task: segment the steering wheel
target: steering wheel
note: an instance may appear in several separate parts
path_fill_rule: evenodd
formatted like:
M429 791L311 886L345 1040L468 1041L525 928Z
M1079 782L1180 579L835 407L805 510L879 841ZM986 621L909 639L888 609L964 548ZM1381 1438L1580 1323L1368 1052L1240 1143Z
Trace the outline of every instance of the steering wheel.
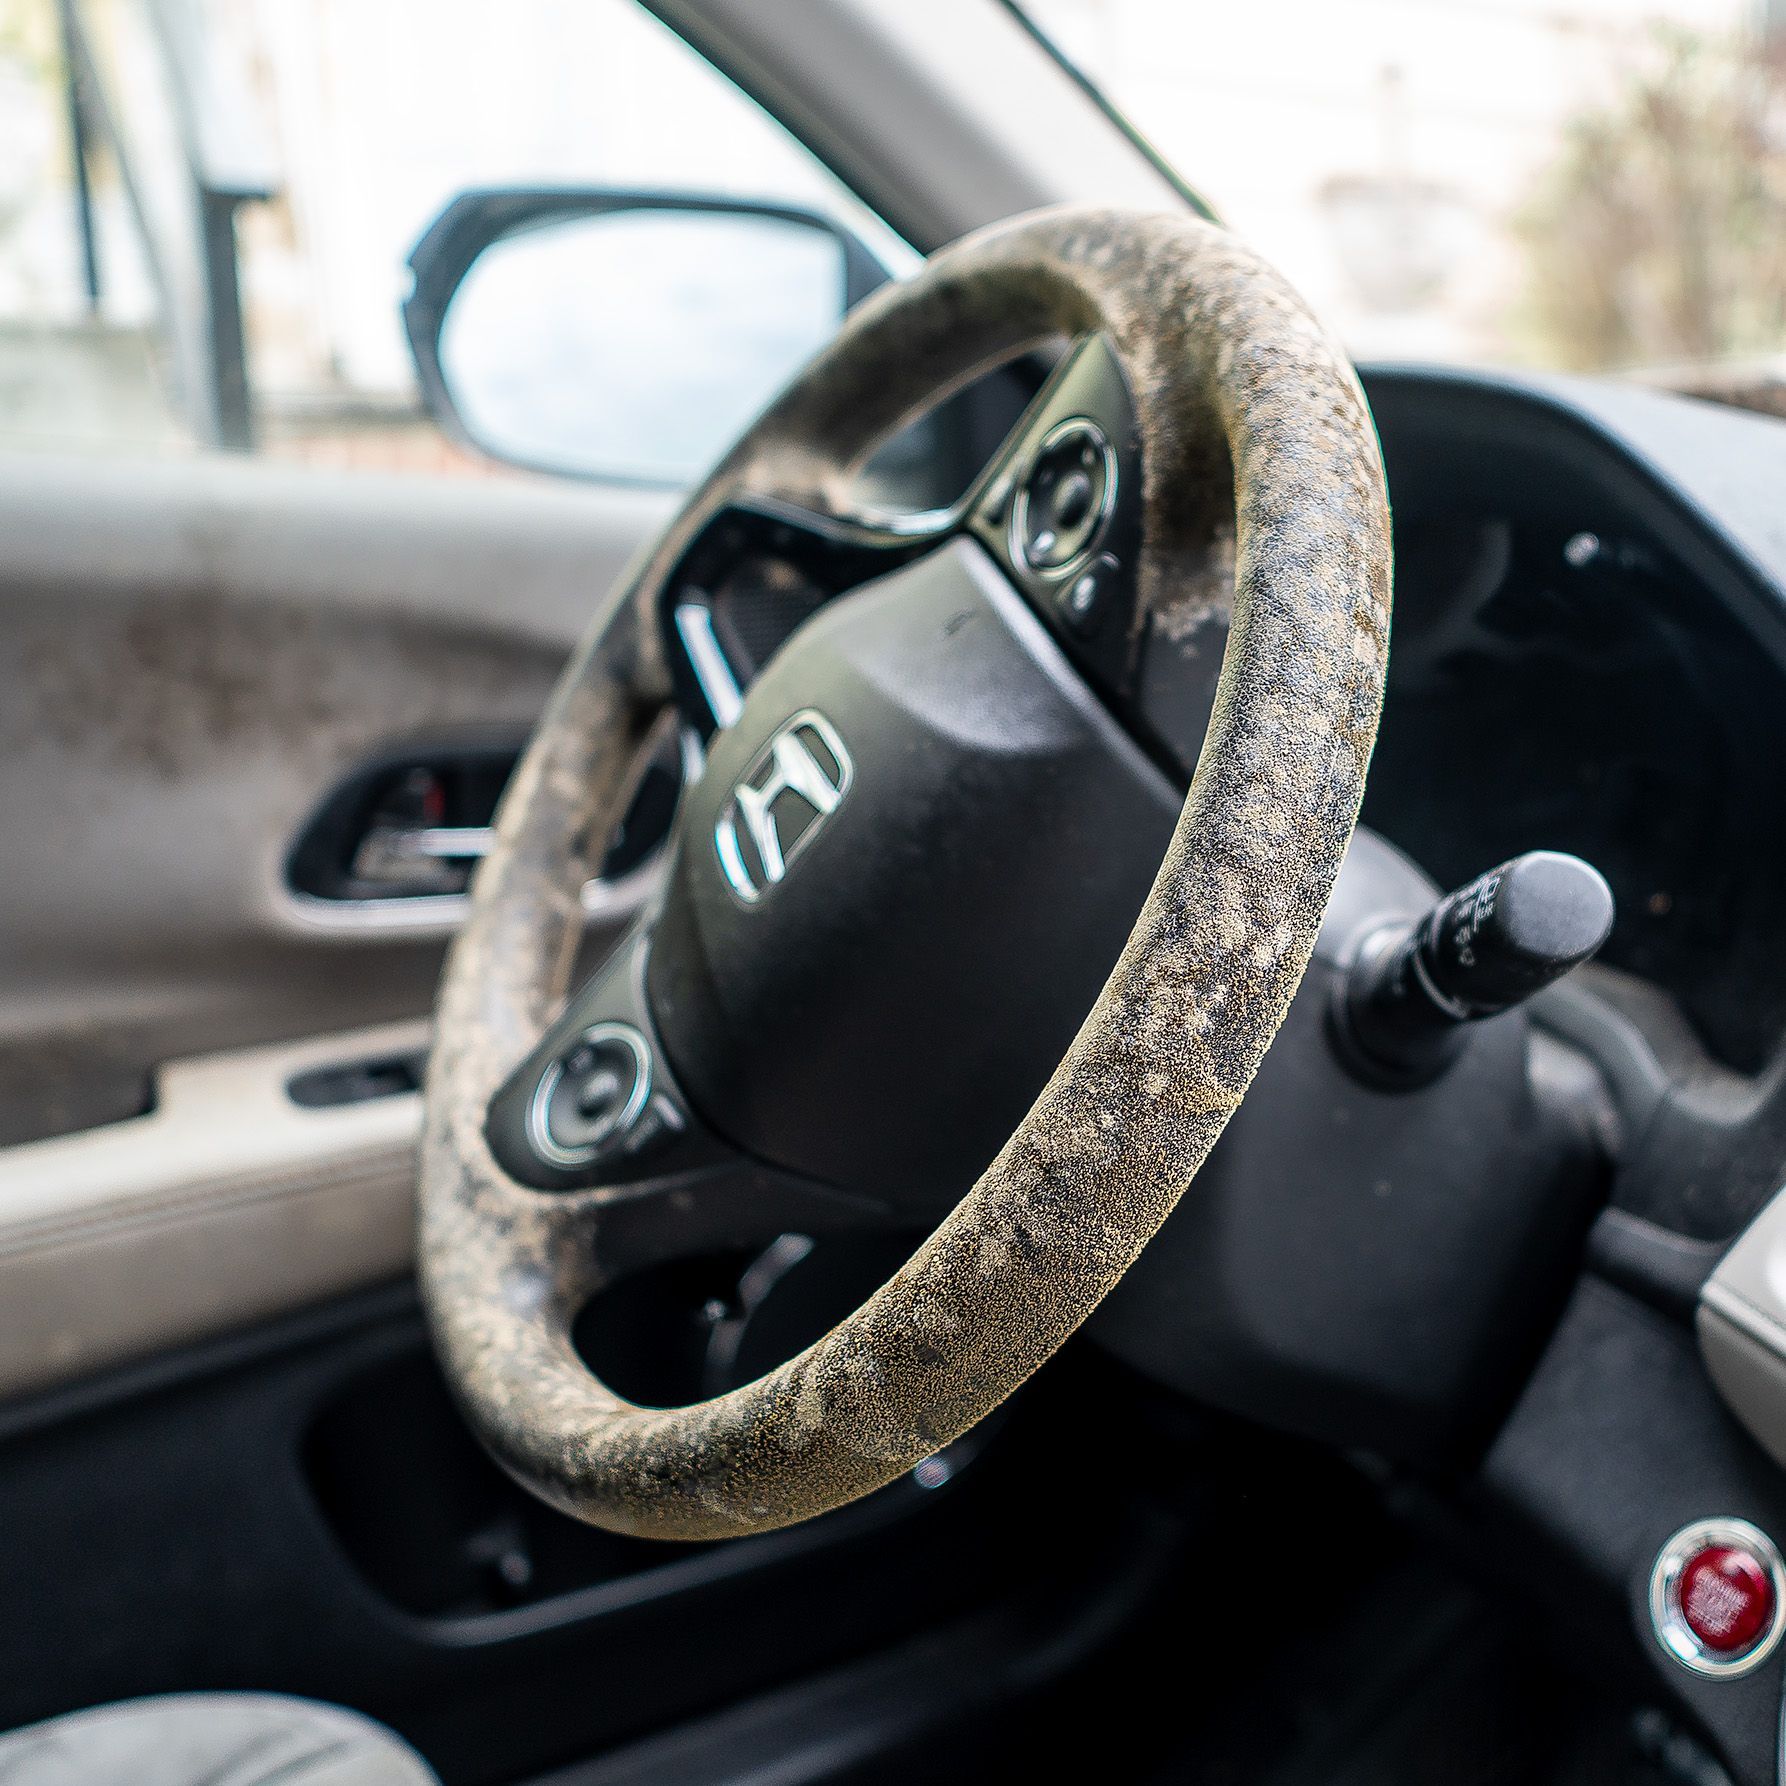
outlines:
M1281 277L1229 233L1190 217L1075 207L1032 214L966 238L866 302L728 453L601 609L517 769L440 988L420 1165L419 1272L435 1346L481 1441L515 1478L568 1513L620 1532L696 1540L769 1530L841 1505L894 1479L974 1425L1035 1371L1089 1315L1172 1211L1246 1090L1302 976L1357 815L1382 700L1391 594L1388 513L1374 426L1348 362ZM760 1379L690 1407L644 1408L599 1382L573 1346L573 1319L598 1289L647 1263L757 1236L935 1225L906 1265L825 1337ZM894 519L851 512L855 476L878 443L992 366L1047 348L1056 370L968 494L948 511ZM588 883L625 808L641 748L673 699L704 741L704 768L682 795L661 895L568 1001ZM1207 724L1187 798L1128 699L1145 641L1191 641L1177 660L1207 665ZM737 668L762 603L805 618L753 678Z

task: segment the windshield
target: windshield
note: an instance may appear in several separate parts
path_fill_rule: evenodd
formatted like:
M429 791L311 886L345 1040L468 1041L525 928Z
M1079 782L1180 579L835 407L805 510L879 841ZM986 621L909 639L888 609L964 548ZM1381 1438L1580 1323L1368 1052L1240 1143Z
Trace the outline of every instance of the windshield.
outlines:
M1692 368L1777 355L1786 349L1786 0L1254 0L1242 7L1197 0L1027 0L1026 15L1227 222L1273 258L1362 358L1417 358L1579 370Z

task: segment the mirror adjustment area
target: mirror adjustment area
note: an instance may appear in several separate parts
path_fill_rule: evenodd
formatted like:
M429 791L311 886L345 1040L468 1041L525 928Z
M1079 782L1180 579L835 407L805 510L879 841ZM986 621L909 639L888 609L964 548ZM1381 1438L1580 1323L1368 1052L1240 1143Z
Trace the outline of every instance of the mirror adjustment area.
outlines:
M1699 1521L1677 1532L1659 1552L1650 1580L1650 1614L1657 1641L1682 1666L1698 1674L1729 1677L1744 1674L1758 1666L1777 1646L1782 1632L1782 1605L1786 1598L1786 1572L1779 1550L1765 1532L1747 1521L1729 1518Z

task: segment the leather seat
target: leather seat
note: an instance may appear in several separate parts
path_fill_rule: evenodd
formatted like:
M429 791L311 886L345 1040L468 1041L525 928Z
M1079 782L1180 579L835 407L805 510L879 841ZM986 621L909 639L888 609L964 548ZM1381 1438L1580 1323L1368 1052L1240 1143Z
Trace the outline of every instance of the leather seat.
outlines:
M435 1774L409 1746L386 1728L354 1712L304 1699L245 1693L196 1693L125 1701L63 1716L0 1736L0 1786L273 1786L432 1786L438 1786Z

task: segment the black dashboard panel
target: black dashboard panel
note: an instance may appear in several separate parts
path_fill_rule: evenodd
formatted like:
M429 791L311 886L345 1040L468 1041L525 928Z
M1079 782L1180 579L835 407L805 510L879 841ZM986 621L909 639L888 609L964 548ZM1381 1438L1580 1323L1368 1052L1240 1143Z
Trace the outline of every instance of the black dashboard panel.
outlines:
M1369 376L1396 511L1397 603L1387 705L1364 817L1448 885L1528 847L1554 847L1584 855L1605 873L1619 901L1619 921L1602 959L1666 992L1718 1064L1748 1075L1765 1068L1786 1028L1786 763L1786 619L1765 565L1746 563L1738 541L1716 539L1682 490L1658 481L1625 440L1571 405L1581 393L1641 414L1655 432L1703 464L1707 431L1729 430L1726 453L1750 457L1763 443L1786 460L1786 427L1680 400L1595 387L1536 389L1459 375L1387 372Z

